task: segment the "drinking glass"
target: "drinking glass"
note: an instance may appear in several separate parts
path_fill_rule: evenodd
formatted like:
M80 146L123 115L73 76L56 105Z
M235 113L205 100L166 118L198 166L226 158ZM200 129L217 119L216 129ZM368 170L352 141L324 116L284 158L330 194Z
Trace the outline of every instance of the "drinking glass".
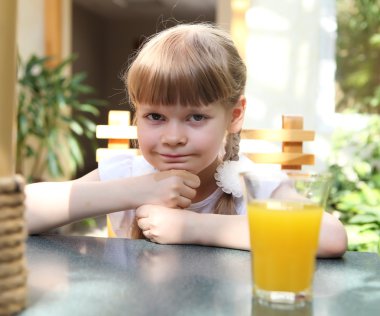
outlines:
M311 300L312 284L321 221L331 183L330 177L326 174L291 174L281 180L271 177L259 177L253 172L242 173L249 224L252 260L253 292L254 299L270 304L285 304L302 305Z

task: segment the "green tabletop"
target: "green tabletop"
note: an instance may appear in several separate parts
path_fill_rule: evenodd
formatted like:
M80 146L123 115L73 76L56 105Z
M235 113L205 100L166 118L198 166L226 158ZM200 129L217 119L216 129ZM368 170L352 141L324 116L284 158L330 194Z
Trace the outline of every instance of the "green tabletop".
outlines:
M212 247L172 245L160 245L142 240L111 239L83 237L45 236L30 236L27 242L27 264L29 272L28 285L28 307L20 315L73 315L151 315L310 315L319 316L380 315L380 262L378 254L347 252L342 259L318 259L314 282L314 298L311 305L297 311L277 310L257 304L251 298L250 252Z

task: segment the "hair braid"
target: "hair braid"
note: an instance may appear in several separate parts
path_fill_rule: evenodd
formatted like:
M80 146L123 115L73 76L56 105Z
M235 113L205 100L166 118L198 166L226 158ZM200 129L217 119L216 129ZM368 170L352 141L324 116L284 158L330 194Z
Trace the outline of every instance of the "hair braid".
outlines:
M223 161L229 161L227 160L237 161L239 160L240 140L240 132L238 133L229 133L226 138L225 150L225 154L223 158Z
M238 133L229 133L226 138L225 150L225 154L222 161L239 161L239 156L240 132ZM223 193L219 200L217 202L215 208L215 214L237 215L233 195L231 194Z

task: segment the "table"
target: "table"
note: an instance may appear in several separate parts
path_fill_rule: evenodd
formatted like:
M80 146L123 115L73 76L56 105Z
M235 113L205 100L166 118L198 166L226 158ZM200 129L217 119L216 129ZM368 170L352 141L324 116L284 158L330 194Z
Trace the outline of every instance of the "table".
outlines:
M82 315L147 315L151 316L160 315L290 315L317 316L321 315L336 316L363 315L367 316L380 315L380 260L378 254L347 252L342 259L318 259L314 283L314 299L311 305L297 311L274 310L251 301L250 253L246 251L187 245L159 245L143 240L136 240L42 235L29 237L27 244L27 265L29 270L28 289L28 307L20 315L52 315L56 316L65 315L75 316Z

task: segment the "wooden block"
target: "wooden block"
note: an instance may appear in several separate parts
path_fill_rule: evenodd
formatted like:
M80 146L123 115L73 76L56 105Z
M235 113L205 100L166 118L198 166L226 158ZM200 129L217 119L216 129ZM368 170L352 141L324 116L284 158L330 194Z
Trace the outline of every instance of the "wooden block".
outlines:
M291 116L283 115L282 118L282 128L286 130L286 129L291 130L302 130L303 128L303 117L301 116ZM285 153L302 153L303 149L303 143L299 141L295 141L287 142L289 141L284 141L282 145L282 152ZM300 170L302 167L302 163L298 164L300 165L294 164L288 164L286 165L282 164L281 168L284 169L291 169Z
M315 136L315 132L314 131L294 129L281 129L277 130L265 129L258 130L243 130L240 135L242 139L252 139L269 141L294 142L310 141L314 140Z
M313 165L315 162L315 158L313 154L295 153L250 153L252 154L247 154L248 158L257 163L274 164L278 164L291 167L288 169L293 169L292 167L295 167L303 165Z
M108 139L108 148L111 149L126 149L130 148L130 143L129 139Z
M135 126L113 125L97 125L96 128L96 137L100 139L137 139L137 127Z
M108 114L108 125L118 125L129 126L131 121L131 115L130 111L122 111L111 110Z

